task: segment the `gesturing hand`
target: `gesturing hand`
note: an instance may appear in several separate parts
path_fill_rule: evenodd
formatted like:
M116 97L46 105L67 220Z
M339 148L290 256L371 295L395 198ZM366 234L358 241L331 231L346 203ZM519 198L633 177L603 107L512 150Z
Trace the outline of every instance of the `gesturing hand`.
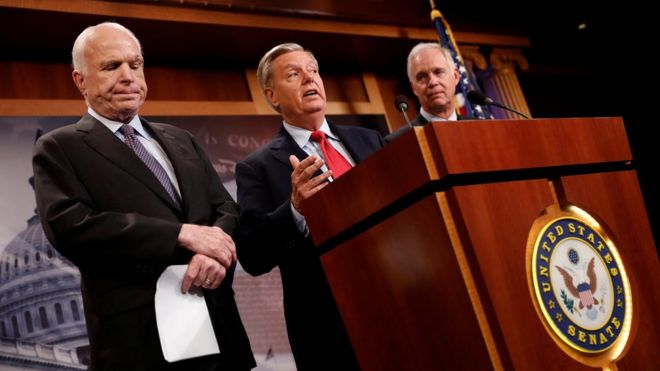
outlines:
M296 156L292 155L288 157L293 168L291 176L291 184L292 188L291 201L294 208L298 210L301 202L316 193L328 184L327 179L332 175L332 171L329 170L317 176L313 175L323 166L324 161L313 156L309 156L300 162Z
M235 244L231 237L219 227L212 227L189 224L183 224L178 237L179 244L197 254L201 254L216 260L225 268L229 268L237 259Z

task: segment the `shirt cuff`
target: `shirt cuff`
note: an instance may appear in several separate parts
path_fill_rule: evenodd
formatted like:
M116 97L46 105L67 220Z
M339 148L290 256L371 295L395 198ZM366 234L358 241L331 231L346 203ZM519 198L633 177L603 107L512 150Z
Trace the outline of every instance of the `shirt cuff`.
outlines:
M291 204L291 209L294 220L294 222L298 230L306 236L308 236L309 232L304 216L294 207L292 203Z

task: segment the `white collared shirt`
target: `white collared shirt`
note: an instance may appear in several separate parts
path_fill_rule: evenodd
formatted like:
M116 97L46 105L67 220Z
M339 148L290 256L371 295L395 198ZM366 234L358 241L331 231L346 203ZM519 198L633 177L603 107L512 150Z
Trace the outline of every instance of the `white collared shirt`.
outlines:
M158 142L143 126L137 114L127 125L131 125L137 134L137 137L140 142L145 148L158 162L163 168L167 174L176 191L180 195L180 191L177 179L171 162L163 149ZM103 124L105 126L116 136L121 140L124 141L124 136L119 130L124 123L105 118L96 112L90 107L88 107L88 113Z
M309 139L311 137L312 131L283 122L285 130L291 135L298 146L304 150L308 154L325 160L322 152L320 148L320 144ZM355 166L355 162L352 158L347 150L336 135L331 130L325 118L319 130L323 131L326 135L326 137L334 148L338 150L343 157L347 159L351 166Z
M456 121L458 116L457 115L456 111L454 110L451 115L447 118L446 119L432 114L425 111L423 107L420 109L420 113L428 122L445 121Z

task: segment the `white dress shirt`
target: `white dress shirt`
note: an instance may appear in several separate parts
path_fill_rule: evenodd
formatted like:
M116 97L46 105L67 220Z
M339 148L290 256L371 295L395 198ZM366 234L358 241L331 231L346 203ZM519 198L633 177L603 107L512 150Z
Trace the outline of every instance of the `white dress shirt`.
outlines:
M446 119L432 114L425 111L423 107L420 109L420 113L428 122L443 121L456 121L458 116L457 115L456 111L454 110L451 115L447 118Z

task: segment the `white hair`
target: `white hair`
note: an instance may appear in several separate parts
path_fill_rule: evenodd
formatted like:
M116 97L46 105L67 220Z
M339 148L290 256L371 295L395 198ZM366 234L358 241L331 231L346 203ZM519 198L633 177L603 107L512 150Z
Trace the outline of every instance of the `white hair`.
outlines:
M432 42L422 42L413 47L408 56L407 61L407 74L410 82L413 82L412 69L412 62L415 56L424 50L429 49L434 49L442 51L447 62L452 71L456 69L456 65L454 61L450 50L442 46L438 43Z
M99 28L106 27L114 28L126 32L136 43L142 55L142 49L139 41L132 31L120 24L115 22L105 22L92 26L88 27L80 33L74 43L72 51L72 64L74 69L82 73L86 72L86 60L84 54L85 48L89 40Z

